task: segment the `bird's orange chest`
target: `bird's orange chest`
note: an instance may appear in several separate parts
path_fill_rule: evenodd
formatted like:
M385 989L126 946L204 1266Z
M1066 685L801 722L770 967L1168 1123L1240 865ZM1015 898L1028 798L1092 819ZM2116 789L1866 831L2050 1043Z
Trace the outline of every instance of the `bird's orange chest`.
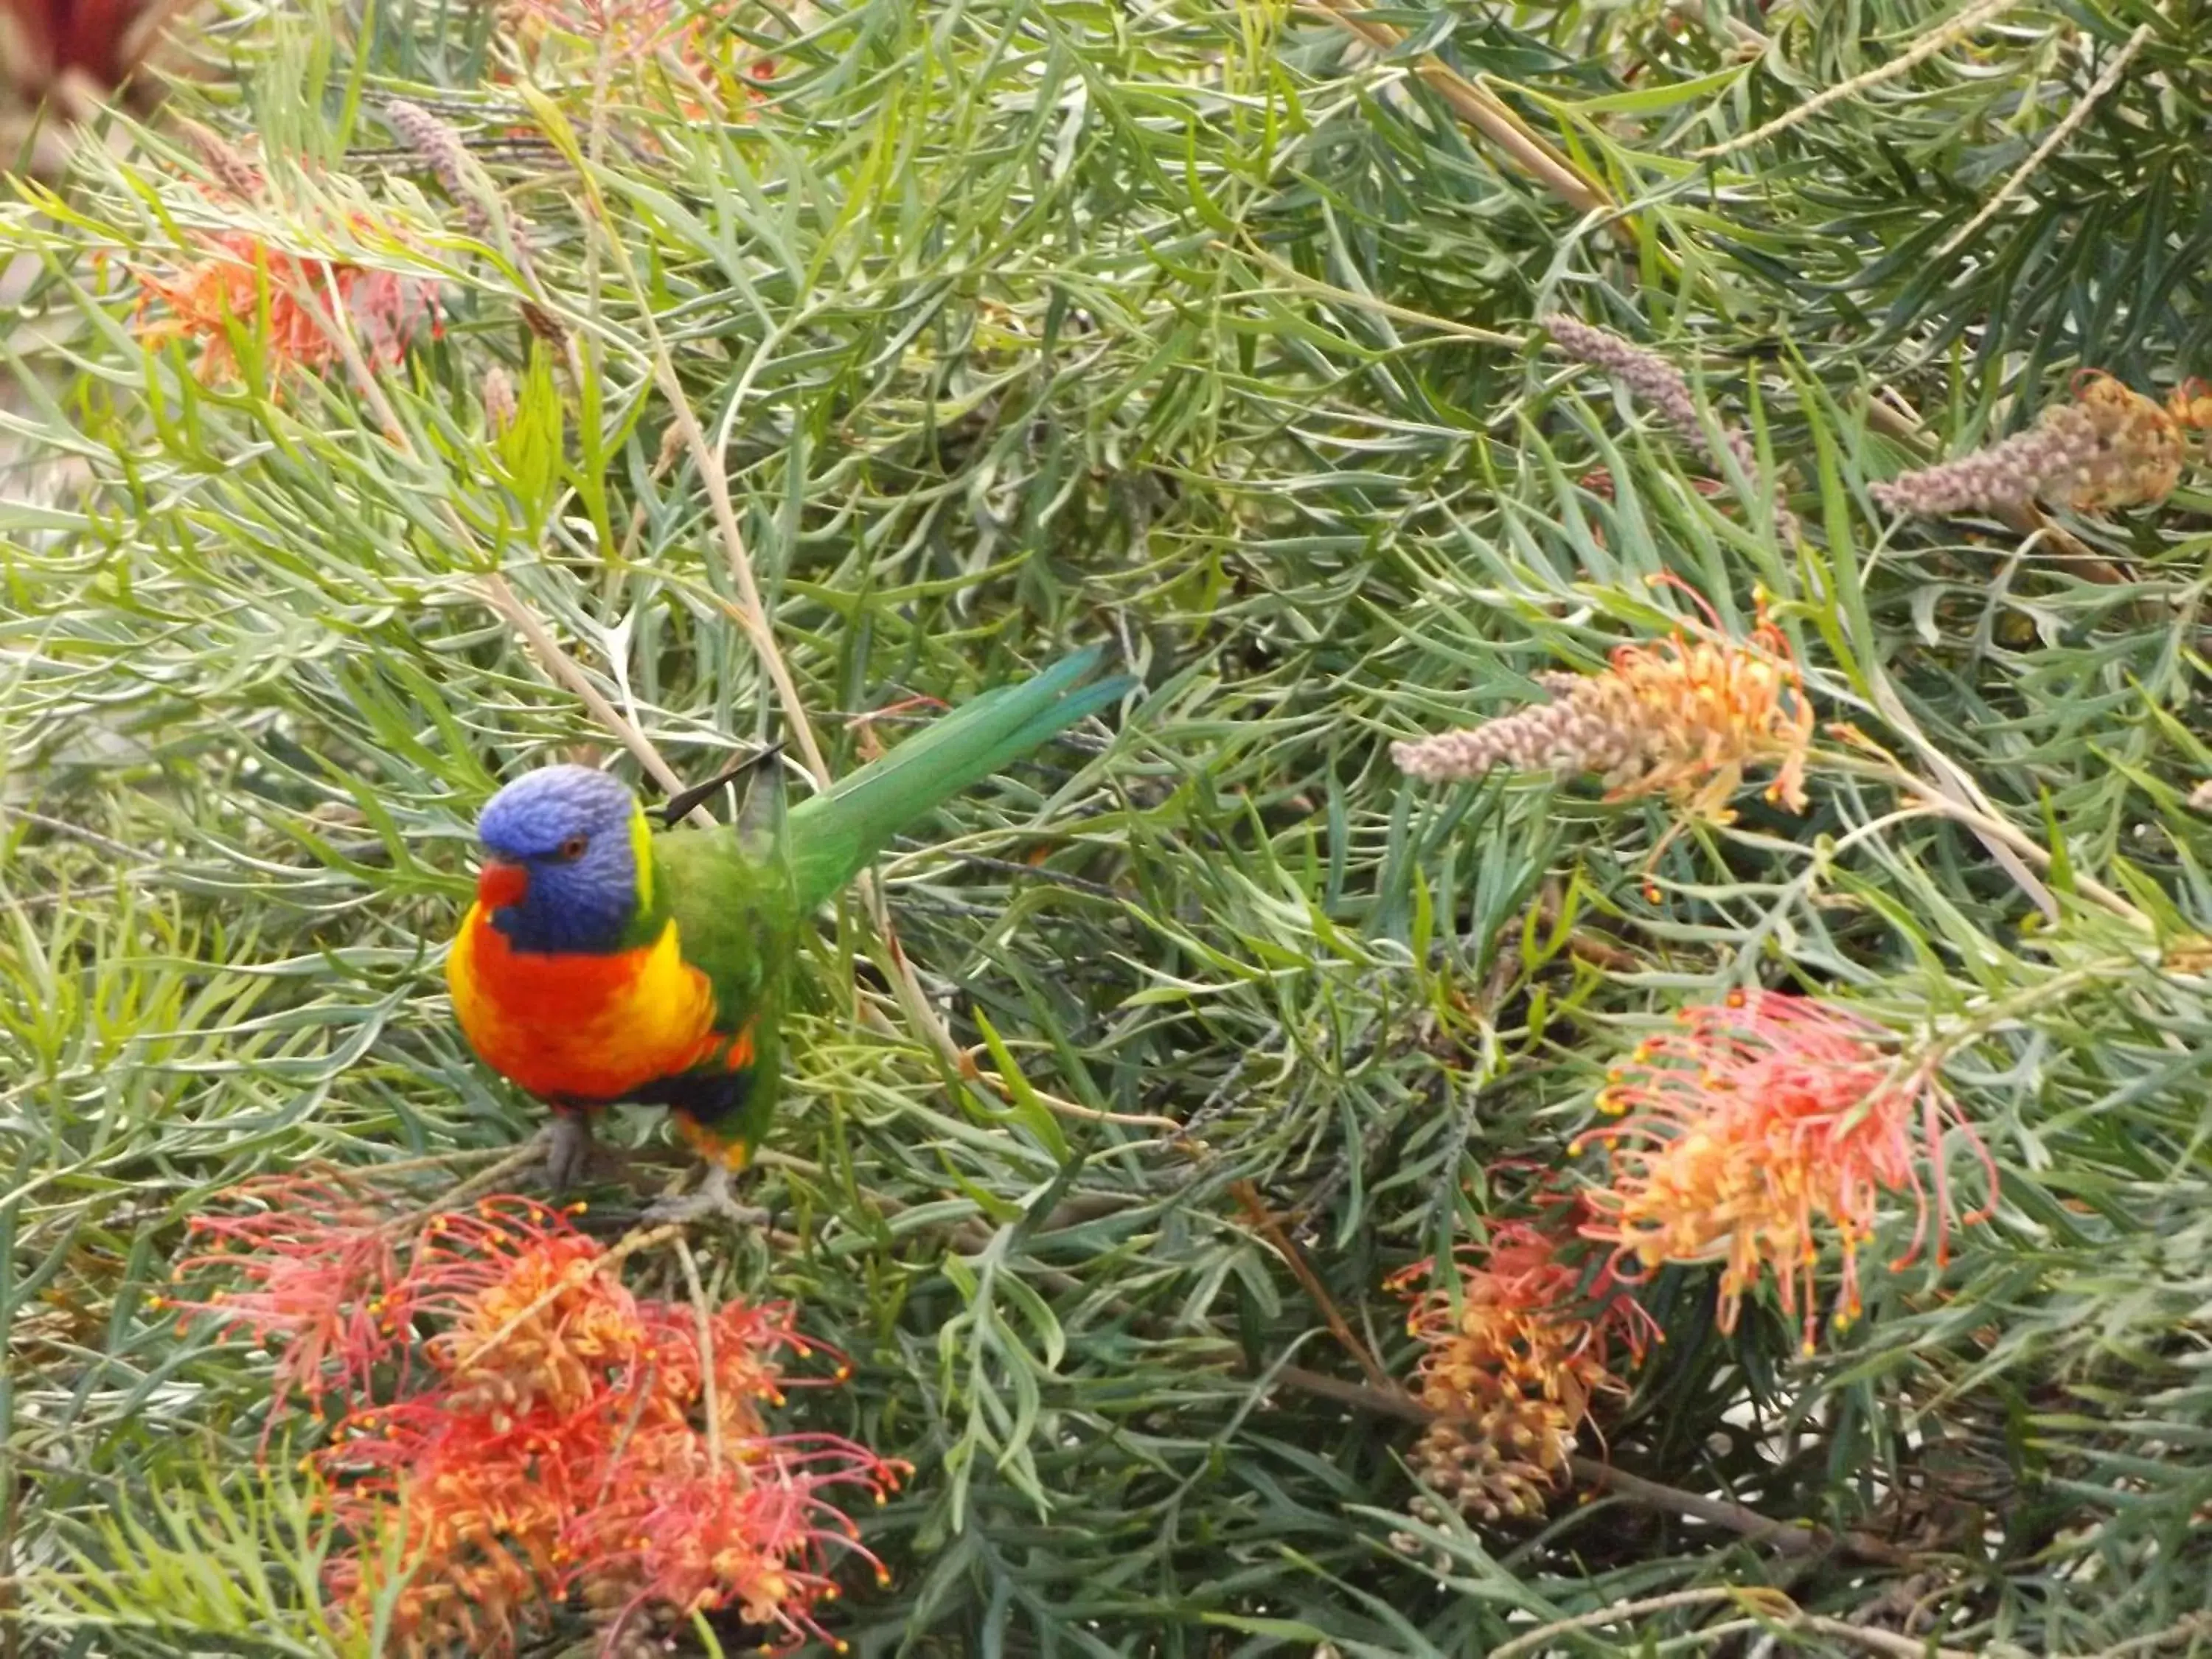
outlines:
M558 1102L604 1102L621 1099L653 1081L691 1069L709 1059L719 1045L713 1030L715 1008L712 987L704 974L683 960L677 927L672 919L653 944L608 955L516 951L479 905L471 905L447 960L447 979L459 1022L471 1045L486 1063L533 1094Z

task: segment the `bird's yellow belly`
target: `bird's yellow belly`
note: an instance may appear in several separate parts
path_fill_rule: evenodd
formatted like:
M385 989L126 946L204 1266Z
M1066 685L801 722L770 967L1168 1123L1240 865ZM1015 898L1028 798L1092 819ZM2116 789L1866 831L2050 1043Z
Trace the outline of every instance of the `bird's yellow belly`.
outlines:
M554 1102L605 1103L626 1097L647 1084L693 1068L711 1058L720 1045L713 1030L715 998L705 975L683 960L676 923L672 920L653 945L610 955L515 951L477 904L471 906L447 960L447 980L459 1023L475 1051L487 1064L534 1095Z

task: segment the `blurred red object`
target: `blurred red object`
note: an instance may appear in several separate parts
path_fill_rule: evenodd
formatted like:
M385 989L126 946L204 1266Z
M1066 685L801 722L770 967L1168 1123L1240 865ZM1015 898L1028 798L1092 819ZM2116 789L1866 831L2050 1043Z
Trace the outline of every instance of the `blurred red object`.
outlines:
M0 0L0 77L33 103L61 90L60 105L71 116L83 112L73 106L88 94L96 100L129 82L179 6L174 0ZM132 87L133 101L146 101L153 87Z

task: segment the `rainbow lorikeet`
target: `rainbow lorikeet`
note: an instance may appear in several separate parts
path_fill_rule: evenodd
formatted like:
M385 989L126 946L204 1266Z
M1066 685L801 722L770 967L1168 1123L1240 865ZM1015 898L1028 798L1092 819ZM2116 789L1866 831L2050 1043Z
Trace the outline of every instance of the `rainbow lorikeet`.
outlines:
M485 1063L555 1108L547 1163L556 1185L568 1185L591 1156L590 1111L622 1100L665 1106L710 1170L693 1199L655 1207L659 1219L740 1213L729 1188L767 1127L779 1087L781 1030L799 928L907 825L1131 689L1127 677L1085 687L1102 653L1092 647L1024 683L993 690L954 711L826 792L786 810L779 767L759 765L733 825L654 831L632 791L617 778L578 765L550 765L507 785L486 805L477 826L483 853L477 893L447 959L447 979L461 1030Z

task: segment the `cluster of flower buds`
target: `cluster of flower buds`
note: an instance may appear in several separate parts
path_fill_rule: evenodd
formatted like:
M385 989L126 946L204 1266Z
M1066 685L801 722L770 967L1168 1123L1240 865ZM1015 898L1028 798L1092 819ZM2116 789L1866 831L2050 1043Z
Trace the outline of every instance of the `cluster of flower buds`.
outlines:
M1554 699L1467 729L1392 745L1393 760L1409 775L1429 782L1473 780L1492 768L1597 773L1614 800L1662 793L1695 815L1719 823L1731 821L1728 800L1741 786L1747 766L1771 763L1778 769L1768 795L1795 811L1804 811L1803 771L1813 733L1813 713L1788 639L1763 614L1750 640L1676 635L1655 646L1628 644L1615 649L1608 668L1593 674L1542 672L1535 678Z
M2188 447L2185 432L2212 424L2212 400L2196 381L2183 386L2163 406L2100 371L2082 370L2075 377L2074 402L2047 406L2030 428L1979 451L1870 485L1877 503L1898 514L1935 515L1967 511L2017 509L2038 500L2087 513L2162 502L2177 487Z
M1626 1391L1613 1370L1617 1347L1638 1360L1656 1328L1603 1268L1586 1291L1579 1268L1561 1258L1562 1239L1525 1223L1499 1226L1488 1249L1463 1255L1448 1282L1434 1285L1434 1263L1423 1261L1392 1280L1414 1300L1407 1328L1423 1345L1413 1382L1419 1399L1437 1415L1417 1444L1410 1460L1425 1486L1468 1516L1488 1521L1537 1515L1550 1498L1596 1395Z
M1560 351L1606 374L1650 408L1710 461L1718 464L1694 394L1681 371L1658 355L1618 335L1560 313L1540 319ZM1757 454L1748 437L1738 428L1717 422L1724 445L1746 480L1756 483L1761 475ZM1778 538L1786 544L1796 540L1801 526L1794 514L1778 500L1771 516Z

